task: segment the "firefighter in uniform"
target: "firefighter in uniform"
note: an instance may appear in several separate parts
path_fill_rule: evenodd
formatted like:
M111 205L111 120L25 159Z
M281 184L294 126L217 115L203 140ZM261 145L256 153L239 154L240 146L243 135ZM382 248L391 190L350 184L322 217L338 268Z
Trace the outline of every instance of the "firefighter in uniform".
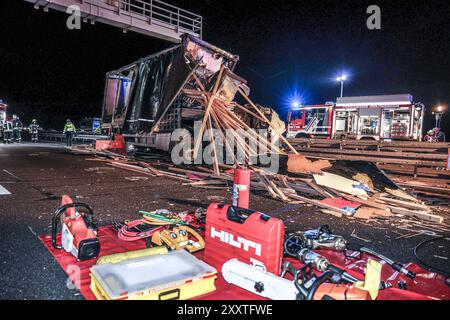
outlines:
M4 121L2 120L0 120L0 139L3 140L4 134Z
M434 130L429 130L427 133L427 134L424 139L425 142L433 143L437 142L436 138L436 134Z
M8 143L9 144L13 142L13 123L10 121L6 120L4 123L3 132L3 140L4 144Z
M75 137L76 135L76 128L73 124L70 119L67 119L66 124L64 128L63 134L67 135L66 136L66 145L69 147L73 146L72 145L74 135Z
M30 124L29 128L28 128L31 135L31 142L33 143L37 143L38 141L39 126L36 119L33 119L31 124Z
M23 128L23 125L20 119L17 115L13 115L12 126L13 124L13 137L14 141L20 143L22 139L21 136L21 132Z
M436 142L446 142L446 137L444 133L441 128L434 128L433 131L435 132Z

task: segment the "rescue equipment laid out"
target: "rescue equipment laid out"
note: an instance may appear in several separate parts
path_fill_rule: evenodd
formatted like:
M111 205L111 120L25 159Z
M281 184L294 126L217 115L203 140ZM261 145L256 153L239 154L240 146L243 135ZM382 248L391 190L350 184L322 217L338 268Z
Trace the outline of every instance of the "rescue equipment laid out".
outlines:
M72 199L65 194L62 198L62 206L55 211L52 220L52 244L55 249L62 249L76 257L78 261L90 260L98 257L100 250L100 246L97 234L97 226L94 220L94 214L92 210L88 205L81 203L73 203ZM61 238L61 246L57 242L57 230L60 223L62 227Z
M102 300L188 300L214 291L217 272L214 268L185 251L174 251L164 254L157 254L121 261L117 263L96 265L91 268L91 288L97 299Z
M280 220L255 211L215 203L210 205L207 212L205 240L206 244L204 258L205 261L220 270L223 264L232 259L237 259L242 262L255 265L265 271L279 275L281 271L283 252L284 235L285 235L284 223Z
M120 230L117 237L113 226L103 227L99 238L91 209L86 204L75 203L67 196L63 196L61 207L54 213L52 221L52 235L43 238L54 255L67 263L67 255L73 255L78 261L93 260L82 264L85 272L83 283L91 299L112 300L185 300L194 298L203 299L216 295L220 298L235 298L230 293L236 291L236 297L251 299L294 300L369 300L398 298L419 299L445 299L449 293L437 284L441 278L436 274L427 273L415 265L402 265L364 246L350 243L341 236L333 234L327 225L317 229L291 234L284 241L285 231L284 223L280 220L256 211L216 203L209 206L206 216L206 221L197 214L175 214L165 210L142 212L143 219L115 227ZM105 244L102 255L94 266L95 260L100 254L100 239ZM152 248L144 249L145 243L129 243L144 239ZM62 226L60 246L57 232L59 222ZM217 283L219 289L215 294L217 276L223 277ZM205 228L205 241L200 233ZM204 254L192 255L204 249ZM110 255L105 254L123 251L129 251Z

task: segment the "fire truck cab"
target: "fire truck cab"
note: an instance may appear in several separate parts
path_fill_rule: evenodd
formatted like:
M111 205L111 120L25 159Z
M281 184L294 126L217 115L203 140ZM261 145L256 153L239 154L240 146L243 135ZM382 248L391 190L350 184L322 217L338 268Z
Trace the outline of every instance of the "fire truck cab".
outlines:
M292 109L288 114L288 127L287 138L328 138L331 136L332 124L332 111L334 106L333 102L322 105L300 106Z
M333 120L331 137L335 139L340 139L344 138L360 140L362 139L385 140L404 140L421 141L423 133L423 125L425 110L425 106L421 103L414 103L412 95L406 94L399 95L389 95L356 97L338 98L332 116Z

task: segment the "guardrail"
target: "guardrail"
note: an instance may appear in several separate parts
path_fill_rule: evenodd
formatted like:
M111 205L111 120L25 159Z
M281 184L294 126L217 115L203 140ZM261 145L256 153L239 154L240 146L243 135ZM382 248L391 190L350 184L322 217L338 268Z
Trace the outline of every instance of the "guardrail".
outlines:
M86 133L78 133L77 136L73 137L73 142L76 144L90 144L94 143L98 140L106 140L110 139L110 137L106 135L98 135ZM40 132L39 135L39 139L41 140L48 141L65 143L66 139L66 135L60 132L55 132L51 131L53 132Z

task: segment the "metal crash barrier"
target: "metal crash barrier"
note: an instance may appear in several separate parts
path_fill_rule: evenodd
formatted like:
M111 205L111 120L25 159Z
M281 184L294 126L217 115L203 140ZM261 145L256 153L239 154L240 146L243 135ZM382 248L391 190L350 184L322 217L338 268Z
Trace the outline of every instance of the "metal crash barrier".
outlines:
M110 139L110 137L106 135L98 135L87 133L78 133L77 136L73 137L73 142L76 144L94 144L98 140L106 140ZM64 143L66 140L66 135L61 132L44 132L46 131L39 133L39 139L44 141L59 142Z

